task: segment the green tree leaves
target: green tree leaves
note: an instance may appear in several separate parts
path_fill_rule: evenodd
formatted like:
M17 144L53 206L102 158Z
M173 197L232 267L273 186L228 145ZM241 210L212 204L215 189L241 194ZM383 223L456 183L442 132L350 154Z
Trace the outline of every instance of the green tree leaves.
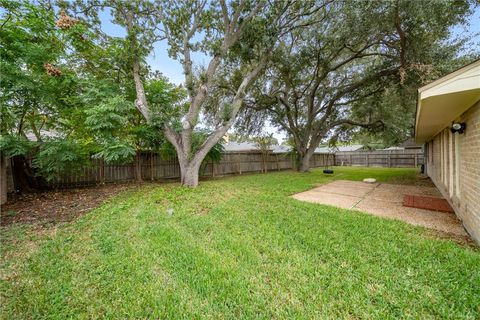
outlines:
M33 167L37 169L37 174L48 180L53 180L61 174L63 173L72 172L83 169L89 165L89 149L87 145L83 145L67 139L49 139L49 141L39 144L39 151L33 159L32 163Z
M78 19L41 1L35 3L19 0L1 2L3 9L0 14L0 39L2 43L0 47L1 69L0 83L1 133L1 149L4 156L27 155L33 159L32 163L37 173L50 180L66 171L75 170L89 161L93 155L104 157L107 162L130 162L138 150L156 150L163 142L162 132L147 124L135 108L135 88L131 76L131 55L132 51L125 39L111 38L96 29L91 16L84 16ZM177 112L185 93L160 75L147 73L147 94L159 123L166 121L165 114ZM146 30L138 30L138 39L151 39L154 35ZM151 26L151 18L142 13L146 28ZM141 8L153 10L151 2L143 1ZM92 0L94 7L101 3Z

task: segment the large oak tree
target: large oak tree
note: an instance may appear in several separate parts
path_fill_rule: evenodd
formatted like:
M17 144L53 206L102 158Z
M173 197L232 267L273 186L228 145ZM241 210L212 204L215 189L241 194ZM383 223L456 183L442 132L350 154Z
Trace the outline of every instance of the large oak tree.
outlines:
M110 9L114 18L113 22L126 28L125 44L129 49L128 59L135 84L137 109L151 125L161 129L175 148L180 166L182 184L189 186L197 186L200 166L209 151L225 134L233 124L247 94L249 87L263 70L270 58L279 36L289 30L293 30L308 21L307 17L324 5L324 1L282 1L276 2L241 0L229 2L222 0L210 2L203 0L165 1L145 1L137 0L127 4L122 2L92 0L78 3L76 12L98 20L98 10ZM182 64L185 77L185 85L188 95L183 109L177 106L171 111L168 107L155 110L149 106L145 93L144 84L147 67L145 59L152 49L153 44L160 40L167 40L170 56ZM192 139L196 129L207 124L211 134L205 136L205 140L202 144L193 146ZM202 53L209 62L204 65L196 65L192 57L196 51ZM221 90L224 83L228 83L228 90ZM202 120L215 119L208 123ZM216 103L212 109L212 102Z
M376 1L343 1L331 3L316 13L316 23L308 27L290 32L282 38L282 45L277 47L265 76L257 83L253 95L247 99L248 108L242 118L243 126L256 126L267 119L291 137L299 160L299 171L309 171L311 157L320 143L335 140L352 132L352 128L362 128L378 132L388 126L389 114L396 113L412 121L413 103L405 88L417 87L421 81L438 75L435 68L454 56L459 47L458 43L448 45L444 43L450 36L450 26L463 22L469 10L469 4L465 2L444 1L431 3L407 1L380 2ZM401 95L398 104L382 104L391 92Z

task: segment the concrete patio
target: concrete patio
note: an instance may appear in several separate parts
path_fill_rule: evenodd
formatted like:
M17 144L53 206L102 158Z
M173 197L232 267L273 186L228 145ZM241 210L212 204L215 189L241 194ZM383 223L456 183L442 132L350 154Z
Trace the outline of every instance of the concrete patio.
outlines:
M401 220L410 224L421 226L456 236L469 238L461 223L453 213L440 212L408 207L403 207L403 198L405 194L418 195L424 195L438 197L442 197L439 191L434 187L406 185L400 185L381 183L368 183L357 181L338 180L292 196L294 198L303 201L328 205L347 209L358 210L382 217Z

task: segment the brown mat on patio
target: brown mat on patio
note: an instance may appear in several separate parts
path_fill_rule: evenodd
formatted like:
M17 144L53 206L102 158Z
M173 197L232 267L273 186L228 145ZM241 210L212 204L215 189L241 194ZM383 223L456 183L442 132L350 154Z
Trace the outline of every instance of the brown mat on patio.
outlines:
M449 212L453 213L455 211L451 207L446 199L435 197L426 196L410 195L404 195L403 206L423 209L435 211L445 212Z

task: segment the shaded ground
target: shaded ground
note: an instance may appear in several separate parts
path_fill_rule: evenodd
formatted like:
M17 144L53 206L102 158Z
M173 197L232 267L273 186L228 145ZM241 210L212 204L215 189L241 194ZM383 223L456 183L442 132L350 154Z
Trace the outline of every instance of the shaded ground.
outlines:
M293 195L295 199L314 203L325 204L347 209L358 210L379 216L394 219L401 220L410 224L421 226L432 229L443 234L441 237L451 238L461 243L472 244L473 242L454 213L435 211L403 206L404 195L414 195L431 196L441 198L441 194L437 188L425 181L419 184L411 185L399 184L377 183L370 184L359 181L355 181L337 180L317 187L313 189Z
M133 184L110 184L85 188L73 189L26 194L17 196L7 202L7 204L1 206L0 215L0 225L5 226L14 223L33 223L54 224L58 222L63 222L70 221L85 214L113 196L119 193L137 186Z

